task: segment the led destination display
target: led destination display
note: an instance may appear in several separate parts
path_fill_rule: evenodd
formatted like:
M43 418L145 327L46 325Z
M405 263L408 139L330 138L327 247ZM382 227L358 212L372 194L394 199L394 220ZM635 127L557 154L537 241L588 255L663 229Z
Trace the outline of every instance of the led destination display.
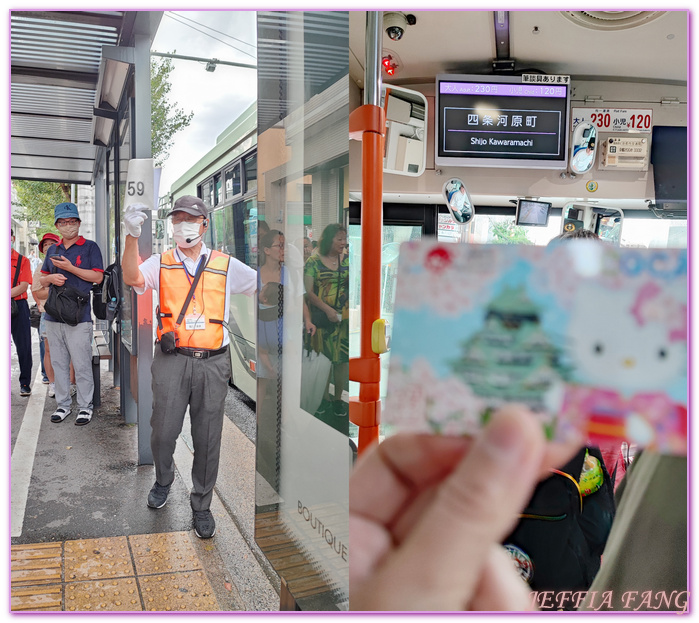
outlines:
M531 154L556 157L560 155L562 150L560 132L562 113L557 111L529 110L524 107L501 109L490 109L478 106L474 108L444 107L444 134L443 141L445 153L491 155L501 156L511 154L519 156Z
M567 136L569 101L569 89L567 84L527 84L521 82L521 77L485 76L438 76L437 83L435 164L450 166L496 166L563 169L567 164Z

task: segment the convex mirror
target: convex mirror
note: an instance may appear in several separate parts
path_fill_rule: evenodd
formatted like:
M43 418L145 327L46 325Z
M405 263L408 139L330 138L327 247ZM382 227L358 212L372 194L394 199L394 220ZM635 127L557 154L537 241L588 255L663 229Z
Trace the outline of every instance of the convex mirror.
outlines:
M472 220L475 215L475 210L470 196L463 181L458 178L451 178L443 185L443 197L453 219L457 224L462 225L468 224Z
M596 127L590 123L584 122L577 125L573 133L570 164L570 170L576 174L581 174L590 170L595 162L596 150Z

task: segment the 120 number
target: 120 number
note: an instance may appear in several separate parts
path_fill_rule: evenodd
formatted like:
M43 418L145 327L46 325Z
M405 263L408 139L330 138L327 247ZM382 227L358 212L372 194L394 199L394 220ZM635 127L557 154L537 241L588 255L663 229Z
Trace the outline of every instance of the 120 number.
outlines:
M645 115L639 114L637 115L631 115L629 121L629 125L631 128L642 129L651 129L651 115Z

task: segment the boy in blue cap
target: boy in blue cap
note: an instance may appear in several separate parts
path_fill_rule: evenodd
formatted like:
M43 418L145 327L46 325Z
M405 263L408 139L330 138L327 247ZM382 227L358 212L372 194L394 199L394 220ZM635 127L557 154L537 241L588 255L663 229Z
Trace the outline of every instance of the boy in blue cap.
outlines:
M55 378L55 394L57 408L50 418L53 423L61 423L71 413L72 405L70 382L70 363L73 363L77 388L78 415L75 424L80 426L90 423L92 415L94 384L92 373L92 319L90 305L82 306L77 325L72 326L46 312L46 332L49 343ZM97 244L80 236L79 231L81 222L77 206L69 201L57 205L54 211L55 225L63 240L49 249L42 267L41 284L51 288L69 285L88 297L93 284L102 282L103 276L103 265L101 253Z

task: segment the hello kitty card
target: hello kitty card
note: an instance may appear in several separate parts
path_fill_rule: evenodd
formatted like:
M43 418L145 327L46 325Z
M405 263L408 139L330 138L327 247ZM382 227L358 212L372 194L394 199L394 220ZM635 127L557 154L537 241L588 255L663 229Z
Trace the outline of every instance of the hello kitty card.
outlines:
M540 416L549 439L565 440L573 430L583 431L592 445L609 445L624 442L673 454L686 454L687 437L687 252L682 249L624 249L602 242L586 240L563 241L548 246L447 244L424 240L403 243L400 252L384 420L400 430L461 434L473 434L497 407L508 402L524 403Z

